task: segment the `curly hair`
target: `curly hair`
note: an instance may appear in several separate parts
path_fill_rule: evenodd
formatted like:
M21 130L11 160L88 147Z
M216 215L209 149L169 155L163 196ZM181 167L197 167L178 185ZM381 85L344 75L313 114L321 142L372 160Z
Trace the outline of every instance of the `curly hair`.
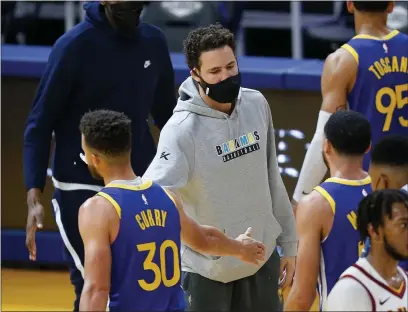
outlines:
M184 52L186 59L187 64L190 70L194 68L200 68L200 59L201 53L228 46L235 52L236 45L234 35L227 29L218 23L203 27L192 30L187 37L183 42L184 48Z
M361 241L365 241L369 237L368 226L370 224L372 225L375 231L377 231L379 227L384 225L384 217L392 218L392 208L395 203L401 203L408 209L408 194L403 191L389 189L385 189L374 192L363 198L359 205L357 212L357 226L360 236Z
M121 156L129 152L131 148L131 121L124 113L108 110L96 110L85 114L81 119L80 124L80 130L84 137L86 143L90 148L95 150L108 157L114 157Z

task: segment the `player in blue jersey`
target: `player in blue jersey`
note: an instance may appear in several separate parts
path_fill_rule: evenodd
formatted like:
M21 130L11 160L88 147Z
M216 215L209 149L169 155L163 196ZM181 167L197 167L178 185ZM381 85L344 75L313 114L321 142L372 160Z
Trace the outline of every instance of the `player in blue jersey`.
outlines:
M404 189L408 184L408 137L395 135L396 136L389 136L385 137L375 144L372 150L371 157L371 162L369 172L372 179L372 186L373 190L386 189Z
M343 271L357 261L362 245L359 241L359 236L356 223L356 212L359 203L364 196L371 192L371 180L367 172L363 170L362 165L363 156L370 149L371 134L370 123L362 114L351 111L340 111L332 114L324 128L325 138L323 149L323 156L330 170L331 177L318 186L307 196L303 197L298 206L296 219L299 238L298 254L293 284L285 305L285 311L309 311L315 298L317 285L320 299L320 310L324 307L328 294Z
M380 140L373 148L371 155L371 161L369 173L372 179L372 190L391 189L401 189L407 192L408 190L408 137L400 136L389 136ZM408 271L408 261L401 261L400 266L406 271ZM368 253L368 247L366 251Z
M85 251L84 285L80 302L80 311L105 311L108 300L110 312L121 311L184 311L184 294L180 284L181 271L180 262L180 243L181 239L194 250L217 256L233 256L257 266L264 258L264 245L250 238L251 228L236 239L228 238L225 234L213 227L199 225L183 212L180 198L156 184L136 176L131 166L131 122L123 113L101 110L85 114L81 120L82 146L89 169L93 176L104 181L105 187L95 196L87 200L81 207L79 213L79 227Z
M321 149L323 138L323 128L331 114L340 109L350 109L361 113L369 119L372 127L372 137L373 145L385 135L397 134L408 136L408 35L387 28L387 15L393 11L394 1L347 1L348 11L354 14L355 28L357 35L339 49L327 57L324 66L321 81L323 101L319 115L315 134L306 155L293 197L293 204L294 208L302 196L308 193L321 182L327 170L321 155ZM369 162L369 152L364 159L363 169L368 170Z

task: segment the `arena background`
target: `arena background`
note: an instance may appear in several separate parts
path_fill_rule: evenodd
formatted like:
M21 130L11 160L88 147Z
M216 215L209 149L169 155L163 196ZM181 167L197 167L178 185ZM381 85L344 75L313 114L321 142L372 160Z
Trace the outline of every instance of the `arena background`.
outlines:
M2 206L2 262L27 262L28 258L25 246L25 228L27 212L26 199L26 192L23 181L22 153L24 126L38 84L50 51L50 47L27 47L8 45L2 45L2 113L1 126L3 143L2 148L1 172L2 192L1 202ZM276 143L279 161L285 185L290 196L293 192L306 150L307 145L312 139L321 102L320 87L320 78L323 62L319 60L297 60L282 58L239 57L239 62L242 75L243 86L259 90L263 93L270 104L276 133ZM57 230L50 204L53 188L51 179L48 178L42 201L46 209L44 229L37 234L38 263L63 264L63 245ZM171 54L177 87L189 74L183 55L176 53ZM157 138L157 130L151 129Z
M1 173L2 195L1 201L2 209L2 229L25 229L27 211L26 200L26 191L23 181L22 151L23 143L24 126L39 80L27 78L9 77L2 77L2 92L1 99L3 108L1 117L2 145ZM290 196L294 189L297 175L300 170L305 153L306 144L311 140L321 102L321 97L319 93L315 92L291 90L276 90L260 89L270 103L276 134L276 144L282 151L278 151L284 182ZM44 230L56 230L55 222L52 215L50 203L53 190L52 182L49 177L43 197L43 203L46 207L46 213L44 225ZM158 136L157 129L152 129L156 139Z

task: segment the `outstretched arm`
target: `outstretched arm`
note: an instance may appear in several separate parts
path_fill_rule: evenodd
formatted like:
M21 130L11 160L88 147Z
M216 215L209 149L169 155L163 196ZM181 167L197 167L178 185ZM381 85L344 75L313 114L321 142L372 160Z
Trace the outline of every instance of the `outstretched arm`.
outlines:
M284 311L309 311L312 305L316 295L318 275L320 263L322 233L324 224L327 224L330 217L331 209L327 201L317 192L312 192L310 195L306 196L300 201L296 219L299 242L295 274L292 287L284 307Z
M323 160L322 153L322 149L324 137L324 127L331 115L338 110L347 108L347 94L351 91L354 84L357 73L358 65L352 55L346 49L342 48L328 56L325 62L321 80L321 87L323 100L319 114L315 133L311 143L307 151L298 180L293 197L294 207L301 197L311 192L323 179L327 171L327 168Z
M106 309L110 289L111 261L111 250L110 225L115 218L118 219L114 209L106 199L97 196L89 199L80 207L79 214L79 229L84 245L85 256L84 271L84 285L80 301L80 311L105 311Z
M166 190L166 191L175 204L179 212L181 225L181 238L184 243L193 249L199 252L221 256L233 256L246 262L258 265L258 261L263 261L265 254L265 248L263 244L250 238L251 232L250 227L245 234L241 234L236 240L228 237L223 233L214 227L200 225L187 215L184 211L180 199L177 195Z

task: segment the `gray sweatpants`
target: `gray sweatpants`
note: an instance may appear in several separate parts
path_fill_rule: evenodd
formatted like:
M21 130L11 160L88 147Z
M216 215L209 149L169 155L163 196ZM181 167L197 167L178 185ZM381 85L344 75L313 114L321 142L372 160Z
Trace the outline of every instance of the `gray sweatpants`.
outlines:
M278 290L280 259L276 251L275 251L270 258L256 274L252 276L228 283L222 283L208 279L197 274L188 272L183 272L182 288L184 289L187 308L186 311L207 312L241 312L282 311L282 304L278 294Z

